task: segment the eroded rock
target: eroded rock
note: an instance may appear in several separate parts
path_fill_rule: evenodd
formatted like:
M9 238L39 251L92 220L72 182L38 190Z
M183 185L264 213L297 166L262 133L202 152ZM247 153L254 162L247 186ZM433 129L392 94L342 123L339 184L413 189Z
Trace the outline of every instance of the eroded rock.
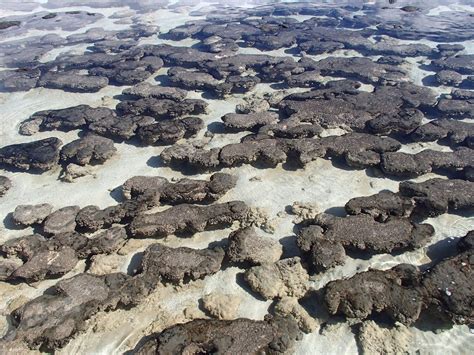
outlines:
M18 205L15 209L12 216L14 222L19 225L24 226L29 226L35 224L42 223L51 212L52 212L53 206L49 204L45 203L46 204L30 205Z
M112 140L110 139L91 134L87 135L63 146L60 153L61 162L72 163L80 165L97 164L101 164L112 157L117 151Z

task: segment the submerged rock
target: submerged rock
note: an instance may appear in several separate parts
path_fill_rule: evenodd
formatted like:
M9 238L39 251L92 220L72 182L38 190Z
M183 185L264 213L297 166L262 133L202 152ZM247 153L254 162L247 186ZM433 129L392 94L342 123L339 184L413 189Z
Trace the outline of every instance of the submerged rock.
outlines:
M57 163L59 159L59 149L62 144L60 139L52 137L32 142L16 144L11 145L0 148L0 163L22 170L30 170L37 169L43 171L52 169Z

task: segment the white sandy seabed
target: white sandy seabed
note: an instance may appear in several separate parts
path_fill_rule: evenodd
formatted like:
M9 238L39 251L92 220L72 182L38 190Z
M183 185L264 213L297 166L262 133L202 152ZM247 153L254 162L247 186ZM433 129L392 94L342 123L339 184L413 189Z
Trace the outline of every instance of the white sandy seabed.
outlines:
M290 251L294 248L288 237L293 235L293 216L284 213L285 207L298 201L315 205L322 211L332 208L336 212L352 197L371 195L385 189L397 191L399 182L381 177L370 176L363 170L346 170L334 167L330 161L319 159L296 171L288 171L279 166L274 169L259 169L248 165L222 170L238 177L238 184L221 201L242 200L252 207L259 208L266 213L274 230L268 237L280 240ZM197 317L206 317L198 307L199 298L212 292L231 294L243 299L236 316L262 320L271 303L258 300L237 284L236 279L243 270L231 267L205 279L181 286L161 286L140 305L130 310L119 310L107 313L100 313L88 321L87 331L77 334L58 354L118 354L133 348L140 338L170 325ZM138 175L159 175L169 179L185 177L178 172L157 165L162 147L138 147L124 143L116 145L118 152L114 158L95 169L94 175L77 179L74 184L58 180L59 170L38 174L1 172L13 181L13 187L0 201L0 218L4 219L19 204L50 203L56 208L72 205L86 206L93 203L101 208L116 204L117 188L128 178ZM4 145L35 140L56 135L66 143L78 138L78 132L44 132L28 137L18 135L18 125L36 111L68 107L80 104L114 107L117 102L113 97L126 88L109 86L94 94L79 94L41 88L25 92L0 94L0 142ZM438 333L412 328L400 335L399 342L409 342L410 352L422 354L474 354L473 336L467 326L456 326ZM348 322L333 325L324 330L305 335L296 345L295 354L353 354L358 352L356 341ZM371 268L386 269L403 262L420 265L431 261L426 254L427 247L395 256L385 254L377 255L367 260L349 259L346 264L311 279L311 287L317 290L331 280L349 276ZM7 330L7 314L27 300L40 295L58 280L46 280L34 285L0 283L0 335ZM446 214L426 221L434 226L436 233L430 245L442 242L448 248L454 244L455 237L461 237L474 227L474 219ZM143 250L157 240L132 240L117 254L101 257L92 264L94 272L126 271L134 254ZM183 239L171 236L159 241L169 246L185 246L195 248L206 248L210 243L227 238L229 230L198 233L191 238ZM195 17L167 10L142 15L142 20L160 25L162 33ZM206 123L219 122L222 115L234 111L237 104L244 100L241 94L225 100L207 100L210 112L202 117ZM105 17L98 26L113 30L127 27L115 24L107 16L124 9L101 9L81 7L66 10L86 10L103 13ZM0 225L0 244L12 238L30 234L32 230L7 229L8 223ZM216 135L209 143L210 147L237 142L241 134ZM412 62L412 80L419 85L422 77L433 73L419 71L415 58ZM405 151L415 152L428 147L435 149L448 149L434 144L414 144L403 147ZM271 88L265 84L259 84L251 94L268 92ZM80 263L64 279L84 271L85 263ZM415 180L422 181L438 175L428 174ZM193 41L172 42L176 45L191 45ZM49 60L63 50L59 49L47 55ZM272 55L288 55L281 51L273 51ZM206 178L211 174L202 174L192 178ZM466 48L473 48L473 42L466 42ZM153 38L148 43L164 42ZM193 97L201 97L201 93L192 93ZM166 74L165 68L155 74ZM381 341L374 335L373 342ZM348 55L343 51L337 55Z

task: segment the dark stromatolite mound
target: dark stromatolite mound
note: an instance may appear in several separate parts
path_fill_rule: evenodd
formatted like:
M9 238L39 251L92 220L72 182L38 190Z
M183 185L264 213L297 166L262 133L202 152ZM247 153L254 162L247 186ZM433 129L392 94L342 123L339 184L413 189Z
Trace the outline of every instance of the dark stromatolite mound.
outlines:
M463 74L471 75L474 74L474 54L466 54L464 55L457 55L453 57L446 58L433 61L432 64L441 69L450 70Z
M137 131L137 135L142 142L148 145L161 144L172 144L183 138L188 138L195 135L204 127L204 123L202 119L198 117L187 117L173 120L168 120L154 123L140 127Z
M415 203L417 212L423 215L434 216L445 213L466 210L474 208L474 182L455 179L445 179L435 178L422 182L418 183L410 181L401 182L399 188L401 195L412 198Z
M138 202L134 200L130 200L120 204L100 209L99 207L92 205L87 206L79 210L75 218L75 224L79 230L96 231L102 228L107 228L111 226L115 223L120 223L128 221L139 213L147 208L149 204L149 200L143 199L142 201Z
M326 214L321 214L316 217L313 225L303 228L298 235L298 244L303 247L303 251L310 252L311 263L321 271L344 263L344 254L341 246L348 250L368 251L374 253L388 253L419 248L427 243L434 233L433 227L428 224L416 224L405 218L392 217L382 222L378 222L371 216L367 214L361 214L344 217L337 217ZM324 259L323 263L320 258Z
M62 144L62 140L53 137L27 143L14 144L0 148L0 163L4 164L8 166L22 170L32 170L37 169L41 171L49 170L57 165L59 158L59 149Z
M118 104L116 108L119 113L123 115L148 115L157 118L164 118L166 119L178 117L185 115L195 115L205 113L207 105L205 101L197 99L185 99L182 101L178 102L166 99L158 99L150 97L148 98L144 98L133 101L123 101Z
M80 75L70 71L66 72L49 72L41 76L37 84L37 86L54 89L60 89L65 91L80 92L96 92L105 87L109 84L109 80L105 77L101 76L92 76Z
M317 136L323 132L323 128L316 124L305 124L307 123L300 124L291 120L284 120L280 122L273 124L268 124L261 127L258 131L259 134L273 136L279 138L288 138L292 139L297 138L311 138Z
M42 223L46 218L52 212L53 206L47 203L42 204L32 205L18 205L15 209L12 215L12 218L15 224L22 226L29 226L35 224Z
M185 99L187 92L178 88L153 85L145 82L136 85L123 91L123 94L129 96L136 98L146 98L150 97L160 99L168 99L177 101L181 101Z
M224 255L224 251L220 248L199 250L185 247L171 248L158 243L150 246L145 251L142 263L144 269L148 273L159 279L163 282L177 283L200 279L213 274L220 270Z
M423 306L423 298L420 290L416 287L419 281L418 269L414 266L402 264L388 270L371 270L357 274L350 278L329 282L325 288L325 302L330 314L342 314L349 318L365 319L374 312L383 312L391 318L404 324L411 324L418 319Z
M261 353L278 354L285 353L290 350L294 343L299 338L300 332L296 323L291 318L272 318L261 321L240 318L233 320L216 320L198 319L182 324L178 324L166 329L160 333L154 334L136 350L134 354L170 354L187 352L196 353L208 353L213 352L229 354L254 354Z
M165 163L175 166L183 165L201 169L211 169L220 166L233 166L258 162L263 163L268 166L275 166L280 163L285 163L290 154L292 161L304 165L320 157L333 158L339 157L344 159L349 166L356 168L362 168L379 165L381 161L381 153L386 152L393 152L400 148L400 143L392 138L382 137L361 133L350 133L342 136L330 136L317 139L306 138L296 139L288 139L274 138L264 135L244 137L240 143L230 144L220 148L215 148L208 150L187 145L176 145L166 149L159 155Z
M115 116L114 111L108 108L101 107L97 108L93 108L87 105L80 105L56 110L48 110L36 112L27 120L22 123L20 127L19 132L24 135L31 135L39 131L58 130L68 131L84 127L93 123L99 123L107 119Z
M11 180L4 176L0 176L0 197L1 197L6 194L7 191L12 187L12 183Z
M463 80L463 76L460 74L454 71L450 70L441 70L436 74L436 78L437 82L441 85L448 86L458 86Z
M138 176L128 179L122 186L123 195L128 199L142 200L144 198L149 199L151 195L156 205L163 204L200 203L209 203L217 200L230 190L235 187L237 179L231 175L223 173L216 173L210 176L209 181L184 178L174 183L170 183L166 178L155 176Z
M391 152L383 153L381 167L384 172L389 175L408 177L419 176L434 171L445 171L454 173L459 172L464 172L467 176L474 167L474 150L464 147L460 147L452 152L444 152L427 149L415 154L410 154L402 152Z
M181 233L192 234L213 228L220 228L229 226L235 221L241 221L247 216L248 208L242 201L233 201L225 203L212 205L204 207L185 204L174 206L162 212L158 212L153 214L139 214L134 218L129 226L129 231L132 237L138 238L155 237L164 237L176 233Z
M76 216L80 210L79 206L68 206L59 209L50 214L45 220L43 225L43 229L46 234L51 235L69 232L74 232L76 225Z
M30 301L12 312L12 318L15 329L12 337L16 340L22 340L32 349L42 346L52 349L64 346L75 333L85 328L85 321L100 310L106 309L114 309L117 305L118 298L112 296L128 278L126 274L111 274L103 276L82 273L69 279L60 281L48 292Z
M423 274L421 286L425 295L428 304L434 306L439 314L456 324L472 324L474 320L474 311L472 305L472 301L474 297L474 286L472 282L474 275L474 231L470 231L466 236L461 239L458 243L459 255L443 260Z
M1 251L10 257L16 256L22 259L24 263L13 270L8 276L8 280L23 281L29 282L42 280L46 278L54 278L59 277L72 270L80 259L86 259L98 254L108 254L113 252L123 245L127 237L125 229L121 227L113 227L98 234L90 238L74 232L70 232L57 234L50 238L46 239L39 235L33 235L19 238L8 241L1 246Z
M435 120L419 127L411 134L411 138L416 141L436 141L442 139L447 138L451 145L466 145L470 147L474 147L474 124L472 123L457 120L443 119Z
M474 118L474 103L472 99L473 98L461 99L452 98L454 99L441 98L436 107L442 116L457 118Z
M361 131L365 130L367 125L372 132L385 134L395 131L408 132L420 126L423 115L416 107L430 107L436 104L436 95L428 88L421 87L408 83L401 83L396 86L385 86L377 87L374 92L366 92L357 90L358 85L349 81L338 83L337 81L328 83L325 87L307 92L292 94L286 97L279 105L280 109L294 120L315 123L327 128L333 128L340 127L346 129Z
M352 215L355 215L363 213L372 216L375 220L384 221L393 216L398 217L406 217L410 216L414 208L414 203L410 197L402 196L400 194L389 191L383 191L370 196L353 198L346 203L345 208L346 212Z
M244 131L248 130L251 131L255 129L259 128L263 126L275 123L278 119L278 113L273 112L264 111L266 112L247 113L249 114L230 113L225 115L220 119L224 122L224 126L228 129L232 131Z
M9 92L16 91L27 91L35 87L36 87L38 81L41 74L40 70L36 68L20 68L13 70L5 70L0 72L0 90Z
M128 140L136 135L138 129L152 124L156 122L154 118L149 116L135 115L128 115L122 116L108 115L102 119L89 124L88 129L100 135L115 138Z
M72 163L81 165L94 164L101 164L112 157L117 151L112 140L92 134L89 134L81 138L71 142L63 146L60 153L60 158L63 163Z
M371 270L357 274L349 279L330 281L325 288L325 302L330 314L342 314L349 318L365 319L373 313L384 313L394 320L407 324L411 324L419 318L421 312L428 309L432 315L456 324L471 324L474 317L472 306L472 300L474 293L474 289L471 281L473 276L473 254L474 248L472 231L458 241L458 255L442 260L421 274L415 265L400 264L389 270Z

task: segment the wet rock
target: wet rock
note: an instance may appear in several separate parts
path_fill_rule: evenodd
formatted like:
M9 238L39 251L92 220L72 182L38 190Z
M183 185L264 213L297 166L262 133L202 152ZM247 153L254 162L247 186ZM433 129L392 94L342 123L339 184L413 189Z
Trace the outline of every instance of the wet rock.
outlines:
M185 204L174 206L164 211L153 214L140 214L134 218L129 226L129 232L134 237L164 237L176 233L183 233L192 234L212 228L213 229L229 226L235 221L242 220L248 212L248 208L242 201L234 201L225 203L212 205L204 207Z
M0 176L0 197L1 197L6 194L6 193L12 186L11 180L4 176Z
M445 179L436 178L418 183L410 181L401 182L399 188L401 195L412 198L416 206L416 212L422 215L435 216L445 213L466 210L474 207L474 195L473 191L474 183L469 181L454 179Z
M257 129L263 126L274 123L278 120L278 114L273 112L260 112L256 113L250 113L246 114L230 113L225 115L220 119L224 122L224 126L228 129L232 131L239 131L252 130Z
M451 93L452 98L461 100L465 100L474 99L474 92L471 90L457 89L453 89Z
M72 163L80 165L97 164L101 164L112 157L117 151L112 140L92 134L87 134L87 135L71 142L63 146L60 153L60 158L63 163Z
M168 99L176 101L181 101L185 99L187 92L178 88L154 85L147 83L141 83L129 88L124 90L123 93L124 95L131 96L137 98L150 98L148 97L159 99Z
M115 116L114 111L108 108L101 107L97 108L93 108L87 105L79 105L77 106L55 110L48 110L36 112L27 120L22 123L19 130L20 134L27 135L31 135L39 131L58 130L62 130L67 131L81 128L89 124L96 122L100 122Z
M27 143L14 144L0 148L0 163L22 170L30 170L37 169L43 171L52 169L57 163L59 159L59 149L62 144L60 139L53 137Z
M439 119L430 122L418 128L411 134L411 138L416 141L435 141L447 138L451 145L466 145L470 147L474 147L474 124L472 123L457 120Z
M387 152L382 155L381 169L388 175L403 176L407 177L418 176L434 171L462 172L471 169L474 165L474 154L472 149L461 147L451 152L444 152L427 149L415 154L411 154L400 152Z
M228 320L235 319L242 299L238 296L229 294L214 293L205 295L202 299L202 305L205 310L213 317L217 319L224 320Z
M96 92L108 85L109 81L106 77L96 76L88 76L76 74L72 72L63 73L61 72L48 72L41 77L37 84L39 86L52 89L58 89L66 91L79 92Z
M224 256L224 252L221 248L199 250L185 247L171 248L161 244L153 244L147 248L144 255L142 265L147 274L151 274L164 282L168 282L176 284L204 278L205 276L213 274L220 270Z
M46 204L30 205L18 205L15 209L12 216L14 222L19 225L24 226L29 226L35 224L42 223L51 212L52 212L53 206L49 204L45 203Z
M197 117L186 117L180 119L163 121L155 123L138 128L137 135L142 142L148 145L158 144L172 144L183 138L188 138L197 134L204 126L203 120Z
M118 104L116 108L121 115L147 115L156 118L162 118L166 119L178 117L185 115L195 115L205 113L207 105L205 101L197 99L185 99L179 102L166 99L158 99L151 97L147 98L144 98L133 101L123 101Z
M450 70L441 70L436 74L436 78L437 82L441 85L450 86L458 86L463 80L463 79L462 75L454 71Z
M259 236L252 226L232 232L228 238L229 244L226 251L226 255L229 260L234 263L248 263L251 265L258 265L268 263L274 263L279 260L283 252L282 245L277 241L268 237Z
M198 319L182 324L178 324L166 329L160 333L154 334L135 350L137 354L160 353L175 353L185 351L211 351L216 348L219 352L236 354L265 352L266 353L285 353L291 349L295 340L300 336L296 325L292 320L283 318L274 318L258 321L241 318L234 320L212 320Z
M295 257L288 259L283 259L276 262L252 267L245 272L245 279L254 292L259 294L265 299L281 298L285 296L300 298L307 292L309 276L306 271L302 266L299 257Z
M459 52L464 50L465 48L463 45L459 44L454 44L442 43L437 45L437 48L439 52L441 57L447 57L452 56Z
M371 270L353 275L353 277L329 282L325 288L324 299L330 314L342 314L349 318L365 319L375 312L385 314L394 320L407 325L411 324L418 319L423 305L423 296L415 286L419 281L418 271L414 265L399 265L389 270Z
M385 221L390 217L406 217L410 216L415 206L411 198L389 191L382 191L372 196L351 198L345 205L345 210L352 215L357 215L362 213L367 214L379 221Z
M278 300L275 306L273 311L275 315L283 317L289 317L294 319L298 326L303 332L307 333L311 333L317 329L318 325L316 320L308 314L304 307L300 305L297 298L293 297L283 297L282 299Z
M74 231L76 226L76 216L80 209L78 206L67 206L69 207L64 207L54 212L47 217L44 222L43 229L45 233L50 234L56 234L70 232Z
M235 187L236 182L236 178L231 175L223 173L216 173L210 176L210 181L189 179L185 178L173 183L162 177L148 176L138 176L128 179L122 186L123 195L128 199L135 199L140 200L144 197L153 196L153 200L159 205L160 203L169 204L192 203L209 203L217 200L230 190Z

